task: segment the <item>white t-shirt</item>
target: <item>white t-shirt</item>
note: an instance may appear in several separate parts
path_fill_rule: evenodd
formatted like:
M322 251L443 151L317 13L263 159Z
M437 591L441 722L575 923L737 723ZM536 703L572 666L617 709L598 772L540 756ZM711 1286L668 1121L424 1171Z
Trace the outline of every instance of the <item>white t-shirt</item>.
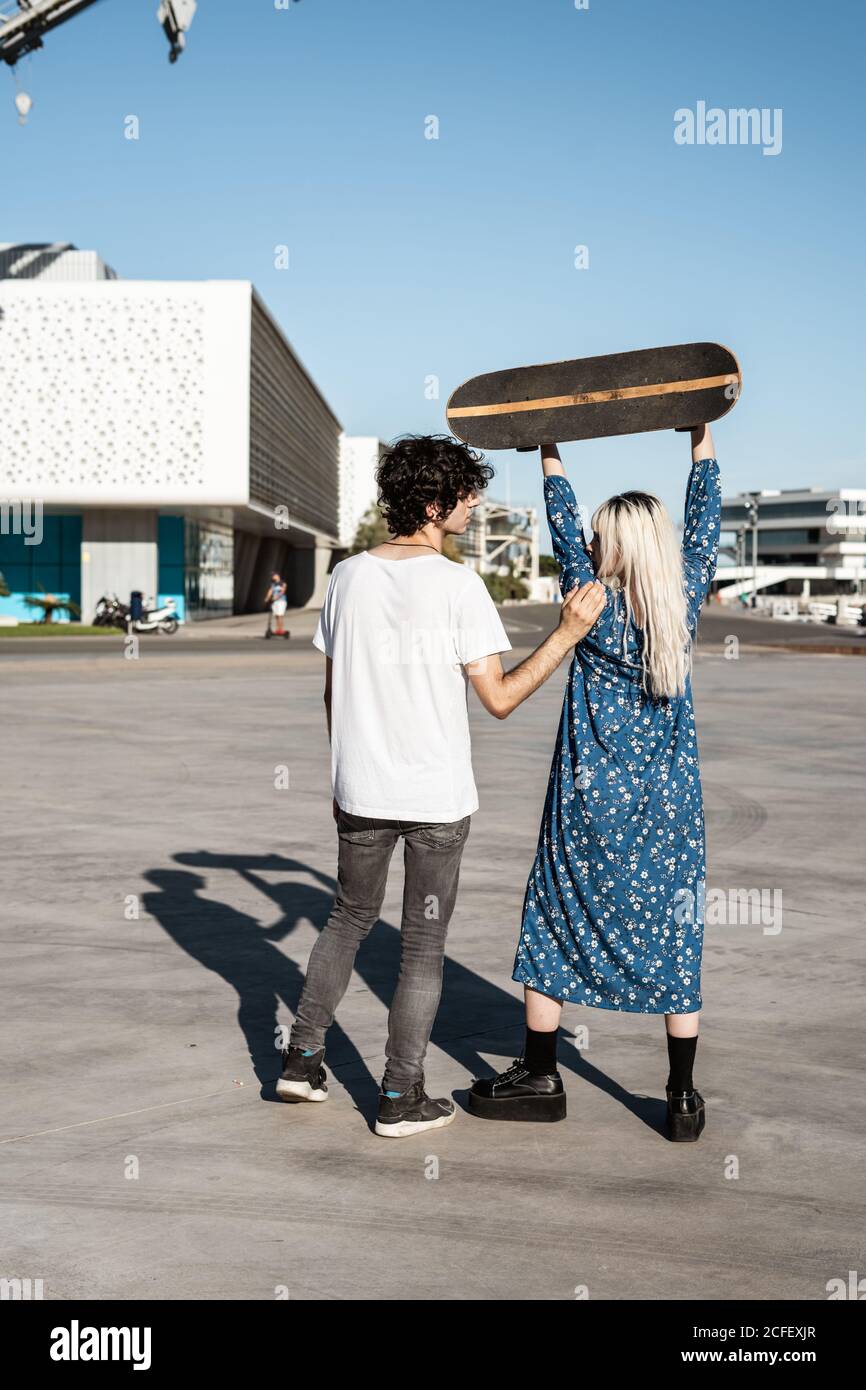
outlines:
M438 554L391 561L363 552L338 563L332 574L313 643L332 660L331 745L334 798L346 813L374 818L447 823L459 820L479 808L472 769L465 664L511 648L497 611L479 574Z

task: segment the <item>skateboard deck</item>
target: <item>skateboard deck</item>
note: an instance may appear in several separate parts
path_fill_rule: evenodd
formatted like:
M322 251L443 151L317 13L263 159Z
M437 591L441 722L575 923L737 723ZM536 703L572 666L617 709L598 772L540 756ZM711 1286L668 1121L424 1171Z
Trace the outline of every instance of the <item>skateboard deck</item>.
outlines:
M509 369L473 377L455 390L447 403L447 422L452 433L469 444L485 449L530 448L543 442L577 440L656 430L685 428L714 421L733 408L741 388L741 372L735 355L717 343L694 343Z

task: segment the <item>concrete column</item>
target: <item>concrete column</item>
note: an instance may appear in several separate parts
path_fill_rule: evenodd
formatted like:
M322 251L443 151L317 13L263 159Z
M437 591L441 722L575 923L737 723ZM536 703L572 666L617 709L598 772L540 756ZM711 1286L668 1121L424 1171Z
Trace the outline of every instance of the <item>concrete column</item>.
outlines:
M314 589L313 594L309 602L310 606L320 606L324 600L329 580L329 570L334 554L332 547L321 546L315 548L314 575Z
M287 580L289 605L293 607L317 607L321 605L327 588L329 569L334 550L326 546L315 546L310 548L290 547L287 555L284 576Z
M140 589L146 599L157 594L158 576L157 511L148 509L106 509L84 511L82 521L81 567L81 595L82 623L92 622L97 600L105 593L116 593L123 602L128 603L132 589Z

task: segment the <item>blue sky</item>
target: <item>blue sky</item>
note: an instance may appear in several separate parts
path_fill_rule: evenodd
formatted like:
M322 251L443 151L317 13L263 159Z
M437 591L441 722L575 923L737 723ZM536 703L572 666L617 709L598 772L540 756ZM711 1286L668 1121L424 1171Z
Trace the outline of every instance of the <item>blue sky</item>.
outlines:
M201 0L184 56L170 67L153 0L102 0L48 37L43 51L19 63L18 80L35 102L26 127L16 125L13 75L0 71L0 136L3 165L0 240L73 241L96 249L126 278L251 278L349 432L381 435L442 430L448 392L470 375L504 366L713 338L734 347L744 368L744 396L715 433L726 488L866 485L861 423L864 211L862 168L864 6L856 0L817 4L801 0L592 0L584 12L570 0L300 0L279 11L272 0ZM679 515L689 455L684 437L664 433L571 445L564 452L579 495L591 506L626 486L656 490ZM676 145L674 111L700 101L711 107L782 108L782 151L773 158L756 146ZM502 453L491 493L540 504L535 456ZM274 247L289 246L289 270L275 269ZM589 269L573 268L577 244L589 247ZM128 115L139 117L140 139L123 138ZM425 379L439 377L440 400L425 399ZM423 138L429 115L439 118L439 140Z

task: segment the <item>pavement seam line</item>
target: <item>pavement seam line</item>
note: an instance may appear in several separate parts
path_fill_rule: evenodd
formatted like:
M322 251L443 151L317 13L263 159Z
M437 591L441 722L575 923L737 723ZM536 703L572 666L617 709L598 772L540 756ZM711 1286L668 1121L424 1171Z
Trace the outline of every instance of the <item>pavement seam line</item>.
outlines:
M0 1140L0 1146L79 1128L161 1110L239 1091L242 1088L235 1086L200 1096L195 1096L127 1112L123 1112L41 1131L33 1132Z

